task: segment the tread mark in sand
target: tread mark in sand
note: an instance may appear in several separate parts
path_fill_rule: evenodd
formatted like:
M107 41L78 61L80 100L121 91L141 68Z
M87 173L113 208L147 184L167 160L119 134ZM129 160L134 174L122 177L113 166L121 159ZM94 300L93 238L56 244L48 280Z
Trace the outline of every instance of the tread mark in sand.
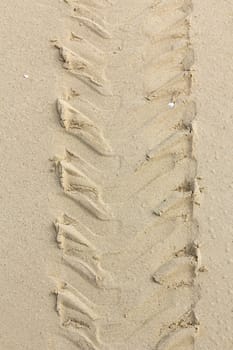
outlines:
M199 323L195 313L195 307L200 297L196 278L201 268L201 256L198 241L198 224L195 218L195 207L199 193L197 181L197 162L195 154L195 126L196 106L192 98L192 68L194 56L190 38L190 17L192 10L192 0L137 1L134 8L126 1L65 0L70 16L70 39L64 45L56 44L65 70L71 75L75 89L81 92L73 97L72 105L69 98L57 98L58 120L67 133L76 137L78 142L82 142L84 148L74 150L78 156L66 149L64 157L54 157L56 172L62 190L72 208L79 208L85 215L73 220L68 212L54 221L57 243L62 252L62 270L56 290L57 310L60 320L62 340L73 348L88 350L108 349L115 350L139 350L149 348L159 350L194 349ZM79 97L92 102L87 105L87 114L79 106ZM117 156L121 160L118 172L112 165ZM94 104L100 111L101 119L92 113ZM105 176L101 177L98 165L105 169ZM119 229L116 233L114 228L117 222Z

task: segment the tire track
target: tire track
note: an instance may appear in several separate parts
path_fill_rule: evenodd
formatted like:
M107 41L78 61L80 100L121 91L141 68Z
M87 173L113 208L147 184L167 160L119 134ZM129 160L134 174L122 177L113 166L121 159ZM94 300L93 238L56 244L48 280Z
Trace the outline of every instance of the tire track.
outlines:
M62 251L62 262L63 270L59 280L64 276L64 282L59 282L56 293L57 299L57 304L56 308L60 319L61 331L64 340L66 339L77 348L88 349L102 349L103 344L99 338L99 329L101 320L107 312L106 306L118 299L118 290L113 288L113 280L106 270L101 267L101 259L100 248L94 244L99 240L98 235L80 222L73 219L66 213L55 221L56 239L59 247ZM102 186L96 182L100 176L100 171L83 157L78 156L72 152L65 150L65 157L54 157L55 170L64 194L72 200L77 205L82 207L95 220L111 220L112 214L109 207L102 198ZM85 37L71 31L70 43L76 41L79 51L74 51L67 47L56 42L55 47L59 49L59 54L65 70L87 86L92 91L99 96L111 95L110 85L105 75L106 57L101 47L88 41ZM57 110L61 126L70 134L74 135L93 151L103 157L112 156L112 150L109 143L106 139L97 123L69 103L70 94L64 99L60 97L57 101ZM106 28L106 23L92 8L99 4L94 1L85 1L81 4L75 1L66 1L72 10L72 18L102 39L110 39L110 33ZM80 94L76 93L77 89L72 89L72 97L76 100ZM93 110L94 105L89 103Z
M192 67L195 59L189 36L192 2L188 0L135 1L134 6L121 0L114 2L88 0L67 2L67 8L70 13L70 40L63 45L56 44L65 69L73 78L76 93L57 99L57 110L60 123L67 133L76 137L85 146L79 150L65 150L64 157L54 157L56 173L65 196L70 199L72 208L76 206L83 209L83 215L74 221L68 213L55 220L56 239L62 254L62 264L63 268L57 293L57 310L59 314L63 338L70 342L71 348L124 350L143 349L171 350L176 348L193 349L199 328L195 308L200 296L197 278L202 269L198 235L199 228L195 218L195 206L199 204L199 191L195 150L196 133L195 129L196 105L192 98Z

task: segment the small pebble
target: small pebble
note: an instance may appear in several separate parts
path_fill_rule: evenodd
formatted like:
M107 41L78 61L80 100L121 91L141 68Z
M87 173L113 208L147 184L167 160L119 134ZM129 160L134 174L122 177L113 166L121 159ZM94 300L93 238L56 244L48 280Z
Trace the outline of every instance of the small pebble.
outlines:
M25 79L28 79L29 77L29 75L25 74L23 75Z
M171 109L173 109L175 106L175 102L172 102L172 101L168 103L168 107Z

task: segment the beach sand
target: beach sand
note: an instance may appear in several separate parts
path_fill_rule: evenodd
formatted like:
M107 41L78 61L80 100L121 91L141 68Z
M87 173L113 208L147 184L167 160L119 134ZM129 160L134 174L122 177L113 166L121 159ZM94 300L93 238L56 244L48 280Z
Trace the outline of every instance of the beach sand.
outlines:
M0 88L1 101L0 136L1 166L1 204L0 217L2 236L0 248L0 349L5 350L147 350L232 350L233 302L232 175L233 74L232 61L233 4L229 1L173 0L55 0L25 1L2 0L0 6L1 77Z

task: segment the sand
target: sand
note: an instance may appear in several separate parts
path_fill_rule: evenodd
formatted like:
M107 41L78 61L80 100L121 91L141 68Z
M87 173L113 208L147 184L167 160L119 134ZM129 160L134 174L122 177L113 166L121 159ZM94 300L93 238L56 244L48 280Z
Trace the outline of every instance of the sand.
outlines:
M25 1L2 0L0 5L1 21L0 26L2 54L0 58L1 74L0 140L1 144L1 216L2 239L0 249L0 291L1 297L0 350L108 350L187 350L232 350L233 302L232 175L232 82L233 78L232 57L233 4L229 1L173 0L156 1L146 0L55 0Z

